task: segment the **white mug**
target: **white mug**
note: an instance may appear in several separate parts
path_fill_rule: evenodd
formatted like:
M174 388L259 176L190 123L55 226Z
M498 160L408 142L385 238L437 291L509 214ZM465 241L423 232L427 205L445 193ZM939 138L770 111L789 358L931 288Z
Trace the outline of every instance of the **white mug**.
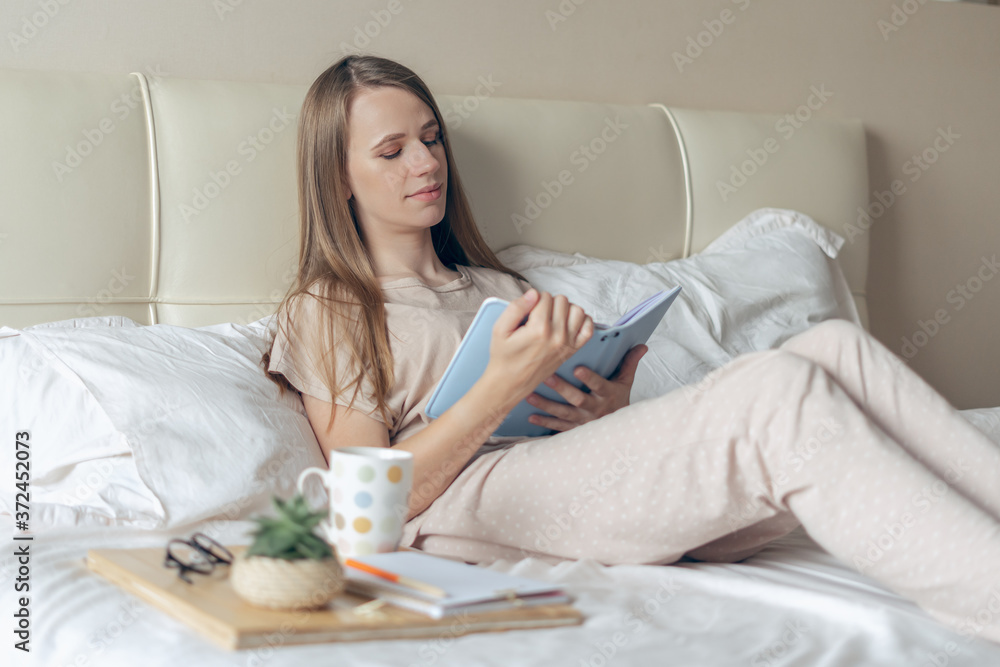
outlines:
M339 559L393 551L399 546L408 512L408 499L412 483L413 455L409 452L380 447L346 447L332 450L329 456L329 470L310 466L300 474L297 483L298 491L302 493L304 480L313 473L320 476L330 499L328 516L320 525L330 544L334 545Z

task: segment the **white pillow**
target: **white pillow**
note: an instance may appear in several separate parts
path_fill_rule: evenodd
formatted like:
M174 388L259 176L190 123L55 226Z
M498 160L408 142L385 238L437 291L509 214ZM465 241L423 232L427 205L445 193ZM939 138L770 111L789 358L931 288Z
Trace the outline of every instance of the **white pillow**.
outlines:
M45 349L32 346L18 331L5 327L0 330L0 403L5 409L4 427L29 432L27 464L30 468L29 524L32 530L63 526L128 524L143 527L153 527L162 522L163 508L139 477L127 440L115 428L99 404L78 378L62 366L60 360ZM0 457L0 475L3 481L0 496L0 513L15 514L14 457ZM118 323L95 317L47 323L27 329L67 326L110 326Z
M23 329L0 328L0 400L12 401L14 419L32 431L32 525L46 526L109 523L163 528L223 515L230 520L270 509L270 494L291 495L298 473L307 466L326 465L297 393L287 391L283 397L258 363L268 345L272 317L248 325L226 324L195 329L159 324L146 327L135 323L88 323L85 318ZM74 500L73 490L99 466L105 470L112 459L122 461L87 501ZM4 473L2 501L6 512L12 512L12 474ZM28 374L19 384L6 380Z
M776 347L789 337L825 319L840 318L859 323L857 310L841 270L835 258L845 239L800 212L769 208L756 210L712 242L700 253L685 259L643 265L546 250L518 244L496 253L504 264L520 272L536 288L555 294L564 294L598 322L608 324L657 291L682 285L681 293L647 343L649 350L639 363L630 399L632 403L695 383L712 370L746 352Z
M976 427L994 442L1000 445L1000 407L994 408L982 408L961 410L960 413Z

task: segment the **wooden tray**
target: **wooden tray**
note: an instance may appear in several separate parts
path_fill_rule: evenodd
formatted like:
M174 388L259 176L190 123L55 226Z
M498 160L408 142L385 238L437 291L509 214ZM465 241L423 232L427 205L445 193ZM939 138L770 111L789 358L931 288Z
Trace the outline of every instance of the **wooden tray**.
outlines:
M177 577L177 570L163 567L164 551L163 547L135 549L90 549L86 557L89 569L189 626L225 649L243 649L269 645L287 645L360 640L433 638L446 634L450 637L479 632L578 625L584 620L580 611L567 604L541 606L474 614L461 614L436 620L418 613L387 605L367 614L354 613L355 608L372 599L344 592L324 608L304 611L277 611L252 606L236 594L229 583L228 566L216 567L211 575L188 574L194 584L188 584ZM226 547L236 555L247 549L245 545Z

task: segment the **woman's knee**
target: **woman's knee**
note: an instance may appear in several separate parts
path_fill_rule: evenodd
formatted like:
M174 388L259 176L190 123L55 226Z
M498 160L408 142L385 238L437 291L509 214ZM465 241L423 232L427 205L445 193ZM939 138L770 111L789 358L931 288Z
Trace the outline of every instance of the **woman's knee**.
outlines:
M694 409L705 403L712 410L717 410L720 405L734 405L741 399L747 405L757 405L763 397L768 404L779 404L807 390L809 385L824 369L808 358L783 349L769 349L747 353L712 371L696 383L681 388L657 400L678 401L683 397L688 408ZM679 407L674 403L673 410Z
M865 337L866 333L863 328L853 322L842 319L830 319L819 323L793 336L779 346L779 349L793 352L811 350L825 351L829 352L835 350L840 346L853 344Z
M757 351L743 355L727 365L713 371L706 379L706 389L718 387L723 392L734 390L756 396L765 396L786 395L793 386L806 384L819 372L824 370L810 359L787 350L777 348L768 350Z
M774 385L785 392L794 384L811 379L817 372L823 372L822 368L812 360L798 355L784 349L770 350L771 354L767 358L767 369L764 377L769 378Z

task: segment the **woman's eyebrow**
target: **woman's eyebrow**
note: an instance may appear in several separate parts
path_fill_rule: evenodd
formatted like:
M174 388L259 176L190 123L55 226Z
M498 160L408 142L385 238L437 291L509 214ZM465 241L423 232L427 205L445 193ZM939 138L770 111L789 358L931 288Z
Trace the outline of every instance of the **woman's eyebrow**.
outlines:
M373 152L387 142L401 138L406 135L402 133L396 133L394 134L386 135L376 144L371 149ZM425 130L433 126L438 124L437 119L431 119L421 127L421 131Z

